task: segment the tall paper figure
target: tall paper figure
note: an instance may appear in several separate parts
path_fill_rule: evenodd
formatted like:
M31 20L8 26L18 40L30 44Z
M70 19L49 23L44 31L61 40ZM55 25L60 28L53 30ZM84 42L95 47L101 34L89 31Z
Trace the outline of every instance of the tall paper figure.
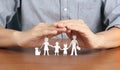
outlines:
M49 57L49 46L51 46L48 41L49 40L46 36L44 39L44 43L42 44L41 48L44 47L44 56L47 54Z
M74 52L76 57L77 55L77 49L80 50L80 47L78 45L78 41L75 39L77 38L76 35L73 35L72 39L73 38L71 42L70 41L69 49L72 45L71 56L72 56L73 54Z

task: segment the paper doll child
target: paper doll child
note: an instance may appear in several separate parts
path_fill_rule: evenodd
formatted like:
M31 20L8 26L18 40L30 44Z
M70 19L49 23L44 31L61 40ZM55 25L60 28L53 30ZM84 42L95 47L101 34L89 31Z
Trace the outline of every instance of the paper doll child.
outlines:
M59 45L59 42L57 42L54 44L56 45L51 47L55 48L55 52L54 50L55 55L59 56L59 49L61 49Z
M68 49L67 44L64 44L64 48L62 49L63 51L63 55L66 56L67 55L67 51L69 48Z

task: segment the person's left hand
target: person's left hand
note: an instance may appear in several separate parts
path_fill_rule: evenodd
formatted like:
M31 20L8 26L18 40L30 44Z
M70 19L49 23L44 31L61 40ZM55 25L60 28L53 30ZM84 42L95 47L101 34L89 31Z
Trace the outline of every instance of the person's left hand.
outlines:
M99 40L100 42L100 37L93 33L89 28L84 22L83 20L61 20L63 21L56 22L54 25L57 27L63 28L61 27L65 28L63 27L67 28L67 31L66 32L70 39L71 38L72 38L73 35L76 35L77 37L78 42L81 47L94 48L99 48L99 42L100 44Z

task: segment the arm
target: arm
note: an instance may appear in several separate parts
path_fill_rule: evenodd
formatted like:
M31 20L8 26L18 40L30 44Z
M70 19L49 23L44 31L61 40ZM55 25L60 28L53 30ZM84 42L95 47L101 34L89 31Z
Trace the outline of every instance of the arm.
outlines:
M68 50L71 46L71 41L68 47Z
M60 46L60 50L64 50L61 48Z
M68 35L71 35L68 37L72 37L72 35L76 35L77 37L78 42L81 47L91 48L95 49L106 48L112 48L120 46L120 30L119 28L115 28L115 27L110 29L107 31L100 32L95 34L95 33L92 32L89 28L84 22L83 20L66 20L62 21L56 24L58 27L62 27L60 26L58 25L61 24L63 25L63 27L67 27L68 30L71 30L69 33L66 31Z
M11 47L15 46L26 47L33 47L40 46L41 45L44 38L44 36L48 36L51 37L57 34L57 32L62 31L64 31L64 29L55 28L52 24L42 23L39 24L31 29L27 31L22 31L22 32L9 29L0 28L0 47Z
M40 49L42 49L44 45L43 43Z
M107 31L100 32L96 34L99 38L100 36L99 47L102 48L110 48L119 47L120 45L120 29L118 28L112 27L114 28L112 28Z
M120 10L120 4L116 2L119 0L115 0L107 1L109 0L104 0L103 5L104 3L104 11L103 12L105 17L104 20L104 24L107 25L106 31L107 29L107 31L100 32L96 34L98 36L102 38L103 39L101 43L101 46L104 46L101 48L112 48L120 46L120 29L119 30L120 27L120 13L119 8ZM117 28L118 26L119 28ZM120 3L120 0L119 1Z
M78 40L77 42L77 46L79 46Z
M60 50L63 50L61 47Z
M53 45L48 45L53 48L55 47Z
M1 27L5 27L6 24L10 22L8 21L11 21L12 18L15 13L17 13L15 11L15 9L16 11L19 6L19 1L18 0L14 0L8 1L10 0L3 1L5 0L0 0L0 47L5 47L18 46L15 40L14 33L19 32L19 31L12 30L3 28Z
M18 46L18 44L16 42L15 37L15 33L20 32L18 31L7 29L5 29L0 27L0 47L5 47Z

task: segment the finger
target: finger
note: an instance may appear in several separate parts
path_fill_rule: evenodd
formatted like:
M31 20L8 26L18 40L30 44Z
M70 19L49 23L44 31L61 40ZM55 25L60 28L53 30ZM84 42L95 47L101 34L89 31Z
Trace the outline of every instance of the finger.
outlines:
M55 23L54 22L54 26L59 27L65 27L67 25L64 25L71 22L68 20L63 20Z
M67 33L70 33L71 31L72 30L67 30Z
M55 30L50 31L52 30L46 30L42 32L43 37L45 35L52 35L57 34L57 31Z
M75 25L71 26L67 26L66 25L67 29L77 31L79 32L80 31L80 27L79 27Z
M66 27L62 24L64 23L58 23L60 22L56 23L55 24L54 26L58 28L64 28Z
M48 28L45 32L46 33L42 35L57 35L59 33L65 32L66 30L66 28L58 28L50 27L52 28Z
M55 29L59 32L64 32L68 29L64 28L57 28Z
M58 27L59 24L59 27L63 27L63 25L58 22L57 22L53 24L55 27Z

